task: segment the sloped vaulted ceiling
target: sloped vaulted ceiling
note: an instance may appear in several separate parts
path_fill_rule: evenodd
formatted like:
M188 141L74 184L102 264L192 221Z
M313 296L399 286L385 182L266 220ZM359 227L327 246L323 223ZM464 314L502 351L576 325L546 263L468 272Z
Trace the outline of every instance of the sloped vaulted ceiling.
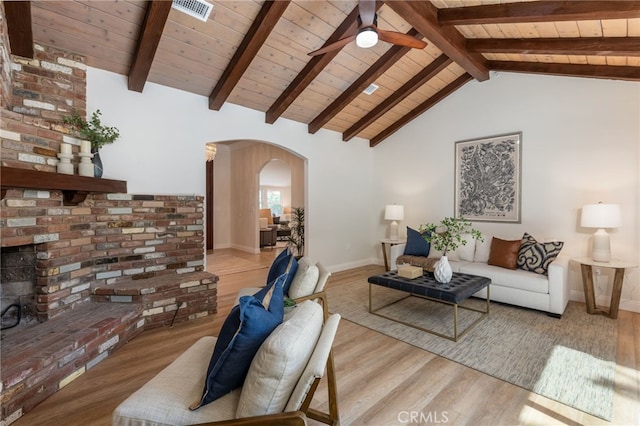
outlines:
M205 23L174 9L165 1L61 1L4 2L12 54L30 56L35 42L86 55L88 65L129 76L129 90L143 91L148 81L209 97L210 109L218 110L228 102L265 112L265 122L274 123L282 117L308 124L311 134L324 127L342 133L345 142L356 136L368 139L373 147L457 89L462 91L466 82L489 80L491 70L640 81L640 1L532 1L452 0L376 2L378 28L418 37L429 43L425 49L411 49L380 42L367 50L350 43L331 53L313 57L307 53L354 33L357 25L358 1L244 1L210 1L214 9ZM369 96L362 91L374 82L379 88Z

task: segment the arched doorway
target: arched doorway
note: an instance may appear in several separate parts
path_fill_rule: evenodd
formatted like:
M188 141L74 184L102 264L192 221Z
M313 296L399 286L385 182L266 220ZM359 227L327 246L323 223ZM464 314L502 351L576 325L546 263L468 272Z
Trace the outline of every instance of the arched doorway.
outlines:
M298 207L304 207L306 197L306 174L307 160L298 154L274 144L261 141L243 140L241 141L216 141L217 149L213 170L213 178L206 183L213 182L214 189L212 198L207 198L206 202L212 201L214 216L213 224L214 234L214 248L231 248L252 253L259 253L259 200L260 174L265 166L275 160L288 164L290 171L291 202L287 205Z

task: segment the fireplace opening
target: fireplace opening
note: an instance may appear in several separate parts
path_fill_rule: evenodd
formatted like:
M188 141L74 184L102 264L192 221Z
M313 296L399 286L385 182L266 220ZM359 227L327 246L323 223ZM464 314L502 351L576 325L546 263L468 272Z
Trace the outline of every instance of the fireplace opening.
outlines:
M1 315L0 324L2 331L8 330L21 325L31 325L37 323L35 313L36 263L37 259L35 245L24 245L13 247L1 247L0 252L0 311Z

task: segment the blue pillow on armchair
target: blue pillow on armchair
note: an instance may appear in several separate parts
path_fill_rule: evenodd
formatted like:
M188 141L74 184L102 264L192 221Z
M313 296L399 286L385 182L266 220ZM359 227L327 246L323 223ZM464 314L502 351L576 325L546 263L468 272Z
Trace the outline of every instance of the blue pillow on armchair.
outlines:
M405 255L422 256L427 257L429 253L430 249L430 243L426 241L423 237L425 235L429 235L430 231L425 231L422 233L407 226L407 242L403 254Z
M284 310L284 304L283 285L287 274L283 274L266 287L267 291L262 291L254 295L241 297L238 304L232 310L221 328L207 371L205 385L201 399L193 403L189 408L194 410L213 401L242 386L254 356L264 341L283 320Z
M296 273L299 264L288 247L286 247L275 259L271 266L267 276L267 284L271 283L277 278L284 274L287 274L286 280L283 286L283 291L286 296L287 293Z

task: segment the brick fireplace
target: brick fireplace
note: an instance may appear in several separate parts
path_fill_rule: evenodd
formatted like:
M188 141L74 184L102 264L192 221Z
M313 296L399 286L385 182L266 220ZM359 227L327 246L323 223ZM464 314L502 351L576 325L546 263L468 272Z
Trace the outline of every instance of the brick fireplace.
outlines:
M64 206L62 191L17 189L8 189L1 206L0 227L3 265L10 269L18 264L22 267L9 272L15 277L11 292L0 286L2 293L25 293L17 300L33 308L26 309L39 321L2 331L1 420L8 424L89 369L144 330L204 316L216 312L217 277L204 270L203 197L174 195L90 194L78 206ZM4 261L7 251L16 256L14 260ZM26 282L35 278L30 291Z
M0 2L0 137L2 176L10 169L13 177L41 172L44 176L25 186L7 184L7 179L2 179L2 200L0 204L0 233L3 267L25 266L9 288L0 287L1 294L14 297L2 303L28 305L34 322L23 328L23 323L1 333L0 424L10 424L43 400L94 366L145 329L201 317L216 312L217 277L204 271L203 197L195 195L136 195L121 191L83 190L79 197L69 197L69 190L48 187L56 173L57 154L63 142L70 143L77 155L79 142L62 122L73 111L86 114L86 66L84 57L49 46L34 45L35 58L20 58L10 53L3 6ZM8 252L17 253L17 260L3 262ZM102 183L106 180L82 177ZM23 262L28 257L31 263Z

